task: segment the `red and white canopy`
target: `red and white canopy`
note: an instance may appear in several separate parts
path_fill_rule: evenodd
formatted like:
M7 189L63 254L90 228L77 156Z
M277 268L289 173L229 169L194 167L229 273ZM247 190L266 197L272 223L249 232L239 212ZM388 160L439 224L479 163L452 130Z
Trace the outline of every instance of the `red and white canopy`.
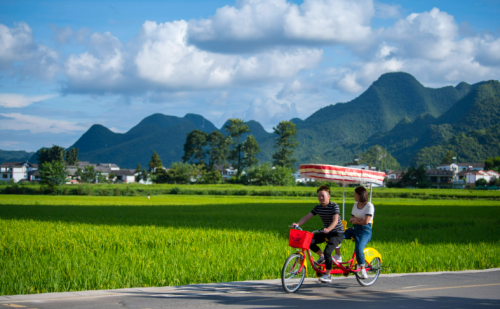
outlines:
M365 183L382 184L385 177L385 172L380 172L339 166L322 164L305 164L300 166L300 174L302 178L309 178L343 184L352 184Z

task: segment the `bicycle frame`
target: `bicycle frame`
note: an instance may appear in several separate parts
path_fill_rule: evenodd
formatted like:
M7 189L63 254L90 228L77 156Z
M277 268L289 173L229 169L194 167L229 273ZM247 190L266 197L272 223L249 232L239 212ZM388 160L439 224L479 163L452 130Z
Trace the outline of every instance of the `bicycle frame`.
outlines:
M354 264L356 256L354 252L352 257L349 261L345 262L338 262L332 258L332 268L329 274L341 274L345 275L351 273L355 273L360 271L360 269L353 269ZM310 263L313 269L314 270L323 274L327 272L323 267L316 267L310 249L296 249L302 256L306 256L307 251L307 256ZM298 271L300 273L305 265L307 259L303 258L301 266ZM368 263L365 268L368 272L372 266Z

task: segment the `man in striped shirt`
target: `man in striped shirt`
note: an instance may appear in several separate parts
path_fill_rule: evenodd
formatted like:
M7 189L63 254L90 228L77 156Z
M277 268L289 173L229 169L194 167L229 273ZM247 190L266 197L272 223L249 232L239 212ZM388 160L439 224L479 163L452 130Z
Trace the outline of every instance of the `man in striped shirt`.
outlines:
M311 218L316 215L319 215L324 225L324 227L320 233L316 233L311 241L310 250L314 252L320 256L316 263L321 264L324 260L326 273L319 279L323 282L331 282L331 276L330 272L332 267L332 258L331 254L336 247L339 246L343 239L344 231L340 218L340 209L338 205L330 201L330 188L324 184L317 191L319 204L308 214L301 219L300 219L298 223L293 223L292 226L299 226L304 224ZM325 242L327 242L324 253L321 251L317 244ZM338 260L342 258L341 257L336 255L334 259Z

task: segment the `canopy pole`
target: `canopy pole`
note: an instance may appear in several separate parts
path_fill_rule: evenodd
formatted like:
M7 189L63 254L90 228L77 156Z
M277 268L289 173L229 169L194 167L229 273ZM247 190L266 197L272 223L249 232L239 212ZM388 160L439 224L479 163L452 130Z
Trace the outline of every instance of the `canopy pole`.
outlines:
M370 183L370 204L372 201L372 183Z
M343 186L343 205L342 216L342 220L346 221L345 220L345 185L344 180L342 184Z

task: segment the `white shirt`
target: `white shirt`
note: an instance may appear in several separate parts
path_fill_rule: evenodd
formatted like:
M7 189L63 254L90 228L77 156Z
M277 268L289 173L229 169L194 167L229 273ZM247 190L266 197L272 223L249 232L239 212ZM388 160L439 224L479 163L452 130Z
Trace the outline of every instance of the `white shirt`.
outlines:
M366 215L371 215L371 219L370 219L369 223L373 223L374 213L374 206L372 203L368 202L362 209L358 209L358 203L355 203L353 207L353 209L351 215L355 217L355 218L364 219Z

